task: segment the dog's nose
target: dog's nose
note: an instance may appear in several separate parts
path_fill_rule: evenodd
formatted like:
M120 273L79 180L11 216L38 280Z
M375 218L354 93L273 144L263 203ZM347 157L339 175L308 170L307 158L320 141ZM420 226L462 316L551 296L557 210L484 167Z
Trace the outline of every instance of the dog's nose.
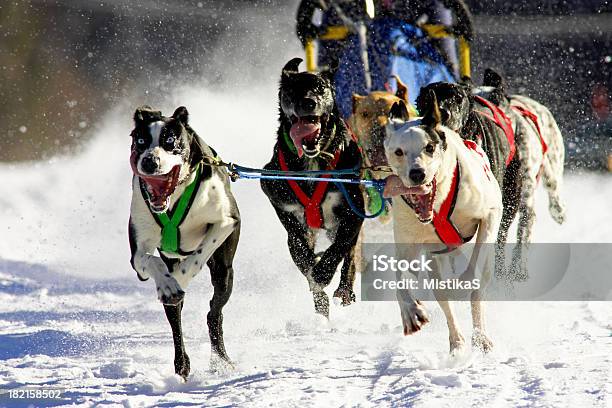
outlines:
M417 168L419 169L411 169L409 173L409 178L416 183L422 183L425 178L425 172L423 169Z
M143 171L143 172L151 174L152 173L156 170L159 165L160 161L158 157L154 156L144 156L141 162L141 167Z

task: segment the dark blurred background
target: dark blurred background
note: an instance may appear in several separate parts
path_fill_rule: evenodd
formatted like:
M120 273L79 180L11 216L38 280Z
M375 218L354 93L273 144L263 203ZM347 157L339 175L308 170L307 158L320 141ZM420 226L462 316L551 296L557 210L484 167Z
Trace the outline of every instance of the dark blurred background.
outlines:
M185 84L197 83L213 88L225 82L229 64L245 64L254 72L267 73L266 56L284 46L297 47L297 39L292 35L297 1L264 0L258 1L169 0L141 1L117 0L81 1L26 0L20 1L1 0L0 6L0 120L5 136L0 147L0 161L15 161L39 159L50 155L75 151L91 134L90 129L107 110L126 98L145 99L153 103L162 98L179 81ZM506 75L511 91L529 95L549 106L556 116L569 143L581 143L595 133L604 150L611 137L610 122L610 91L612 59L612 7L609 1L510 1L468 0L475 17L477 37L472 46L473 74L478 83L484 67L494 67ZM232 60L223 57L238 46L244 58ZM570 156L580 154L569 149Z

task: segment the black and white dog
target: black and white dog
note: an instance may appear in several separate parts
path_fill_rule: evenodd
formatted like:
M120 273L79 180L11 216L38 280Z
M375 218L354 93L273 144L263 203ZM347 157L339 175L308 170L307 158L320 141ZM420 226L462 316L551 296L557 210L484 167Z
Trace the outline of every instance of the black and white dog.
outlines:
M456 132L464 139L474 141L483 149L489 160L492 171L502 191L503 203L503 213L497 239L496 258L495 267L497 276L503 275L505 255L505 247L508 231L519 210L521 198L521 152L517 150L517 143L515 139L515 132L509 117L496 105L492 102L472 94L472 88L469 82L458 84L443 82L436 82L423 88L417 100L417 108L422 112L431 111L431 98L426 97L431 91L435 94L441 114L442 124Z
M190 371L190 363L184 347L181 324L184 290L192 278L197 275L206 263L209 267L214 290L207 319L212 351L211 364L213 368L220 363L231 365L224 346L222 324L222 309L232 293L233 273L232 264L240 233L240 215L234 198L230 190L227 170L210 165L210 160L216 157L215 152L202 141L188 123L188 113L185 107L178 107L171 117L162 116L160 112L145 106L137 109L134 115L135 127L132 132L132 144L131 163L134 174L132 185L133 191L129 227L129 237L132 256L131 263L140 280L154 279L159 300L163 303L166 315L172 329L175 352L175 372L186 379Z
M316 313L329 316L329 297L323 290L331 281L339 264L343 261L340 285L334 293L346 306L355 300L353 285L355 277L354 250L363 220L353 212L346 200L334 184L325 182L299 182L279 180L262 180L261 187L269 199L288 234L289 251L296 265L308 280L313 295ZM361 162L361 155L358 147L340 116L334 98L335 93L330 74L325 72L321 73L297 72L302 59L296 58L288 62L282 70L279 93L280 113L277 140L272 158L265 168L271 170L307 170L344 169L353 168ZM364 203L360 188L356 185L345 185L355 206L363 211ZM320 255L315 252L316 237L321 230L325 231L332 244Z

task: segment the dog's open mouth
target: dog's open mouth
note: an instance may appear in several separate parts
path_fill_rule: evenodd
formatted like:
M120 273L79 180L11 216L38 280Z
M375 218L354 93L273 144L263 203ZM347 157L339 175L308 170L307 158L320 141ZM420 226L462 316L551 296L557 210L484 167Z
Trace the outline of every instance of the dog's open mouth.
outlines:
M434 212L433 210L435 194L435 182L433 181L427 184L411 188L415 191L407 194L402 194L403 197L410 203L412 208L413 208L418 219L422 223L430 223L433 219Z
M420 222L425 223L432 222L434 213L433 209L436 190L436 184L435 179L428 183L416 186L406 187L397 175L387 176L384 192L384 197L391 197L400 195L409 206L414 210L416 215Z
M137 174L145 184L149 203L151 210L157 213L161 213L167 210L169 206L169 197L174 191L178 183L181 167L180 165L175 165L169 173L162 175L151 175Z
M305 155L310 158L316 157L320 152L319 143L322 125L322 117L318 116L305 116L303 117L291 116L292 125L290 131L290 136L297 150L298 157Z

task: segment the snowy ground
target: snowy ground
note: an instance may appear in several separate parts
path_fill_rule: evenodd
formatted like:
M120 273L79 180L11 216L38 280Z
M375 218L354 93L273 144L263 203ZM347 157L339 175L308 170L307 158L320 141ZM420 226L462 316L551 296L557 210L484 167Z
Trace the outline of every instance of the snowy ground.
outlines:
M193 372L186 384L173 374L171 335L151 282L140 283L131 269L126 231L130 196L129 135L132 106L125 105L98 122L92 143L77 157L57 158L45 163L0 166L3 182L0 188L0 223L3 233L0 242L0 390L35 384L66 388L66 404L144 406L364 406L576 406L610 406L612 355L612 307L606 302L492 303L487 306L489 329L497 347L487 356L474 351L449 359L446 323L436 304L429 304L433 322L415 336L403 337L396 303L358 303L347 308L333 307L329 323L314 316L307 285L289 258L284 232L256 182L240 181L233 185L243 217L243 231L235 265L236 281L232 298L225 310L226 348L238 367L232 372L217 375L208 370L209 343L205 319L212 287L204 273L188 288L184 316L184 329ZM228 160L259 166L269 158L275 136L276 92L273 80L244 95L220 94L201 89L177 91L162 108L168 113L180 103L190 108L194 128ZM605 175L567 175L564 195L568 205L568 225L558 226L548 217L544 192L539 193L535 240L539 242L609 242L612 177ZM470 325L468 304L457 306L462 328L469 335ZM0 406L16 406L15 402L0 400Z

